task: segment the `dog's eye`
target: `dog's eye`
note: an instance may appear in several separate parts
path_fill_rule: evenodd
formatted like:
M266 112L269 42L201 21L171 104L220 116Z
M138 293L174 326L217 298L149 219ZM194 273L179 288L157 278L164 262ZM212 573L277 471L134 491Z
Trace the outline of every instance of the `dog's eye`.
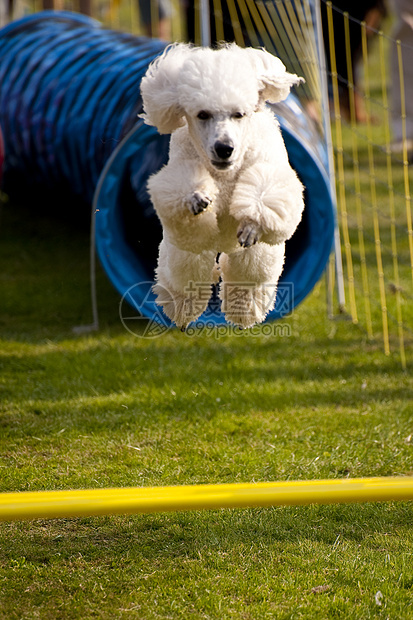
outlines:
M207 120L211 118L211 114L209 112L202 110L198 113L197 117L198 119L203 120Z
M244 113L237 111L239 112L234 112L232 116L235 119L240 119L244 117L245 115Z

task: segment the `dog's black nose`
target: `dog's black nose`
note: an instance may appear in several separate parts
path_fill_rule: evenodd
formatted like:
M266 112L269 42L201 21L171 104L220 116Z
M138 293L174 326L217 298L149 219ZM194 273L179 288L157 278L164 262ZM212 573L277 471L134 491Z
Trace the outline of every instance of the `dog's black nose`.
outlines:
M234 148L229 144L227 144L217 141L214 146L214 149L216 154L220 159L225 160L229 159L231 156L233 152Z

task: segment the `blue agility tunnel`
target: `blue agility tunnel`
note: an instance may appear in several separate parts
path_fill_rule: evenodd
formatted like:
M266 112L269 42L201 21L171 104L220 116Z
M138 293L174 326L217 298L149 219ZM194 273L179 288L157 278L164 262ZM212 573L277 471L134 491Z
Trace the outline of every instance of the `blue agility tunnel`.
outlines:
M168 160L169 136L159 136L155 128L144 125L137 115L142 111L139 84L148 66L165 48L165 43L105 29L96 21L76 14L63 12L42 12L12 23L0 30L0 125L3 131L6 152L3 183L5 191L12 195L16 185L25 185L32 192L55 192L76 197L94 207L96 232L96 249L103 266L114 287L145 317L154 318L154 297L151 290L162 231L146 190L146 180ZM280 122L290 161L306 188L306 206L302 222L287 246L285 268L279 284L279 300L268 318L275 319L289 313L311 291L325 268L333 243L335 215L327 169L326 147L297 98L291 94L287 101L272 107ZM217 324L225 322L213 298L202 318ZM155 319L167 323L158 310Z
M4 159L4 144L2 131L0 126L0 187L1 187Z

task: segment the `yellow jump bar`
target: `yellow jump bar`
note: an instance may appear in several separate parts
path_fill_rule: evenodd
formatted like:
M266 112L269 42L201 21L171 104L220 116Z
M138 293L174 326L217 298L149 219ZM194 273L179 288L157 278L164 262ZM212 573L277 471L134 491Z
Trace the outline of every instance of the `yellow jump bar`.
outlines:
M122 488L5 493L0 494L0 521L72 517L115 514L150 513L172 511L231 508L264 507L284 505L296 505L413 500L413 477L378 477L373 478L303 481L290 481L259 483L182 486L139 488Z

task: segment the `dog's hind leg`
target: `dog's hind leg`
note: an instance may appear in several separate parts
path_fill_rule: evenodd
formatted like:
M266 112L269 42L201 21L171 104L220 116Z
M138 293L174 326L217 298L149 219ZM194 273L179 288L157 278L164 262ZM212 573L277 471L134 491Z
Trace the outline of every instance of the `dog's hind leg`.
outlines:
M263 322L268 313L274 308L278 281L283 268L285 249L284 244L273 246L263 243L258 243L248 248L238 250L230 254L222 254L219 261L221 273L220 295L222 302L222 309L228 322L247 328L259 323Z
M205 251L197 254L184 251L169 243L165 239L161 242L159 254L158 265L156 272L156 283L153 288L157 296L156 303L162 307L164 312L178 327L183 328L196 319L204 312L208 305L212 290L213 272L215 268L216 252Z

